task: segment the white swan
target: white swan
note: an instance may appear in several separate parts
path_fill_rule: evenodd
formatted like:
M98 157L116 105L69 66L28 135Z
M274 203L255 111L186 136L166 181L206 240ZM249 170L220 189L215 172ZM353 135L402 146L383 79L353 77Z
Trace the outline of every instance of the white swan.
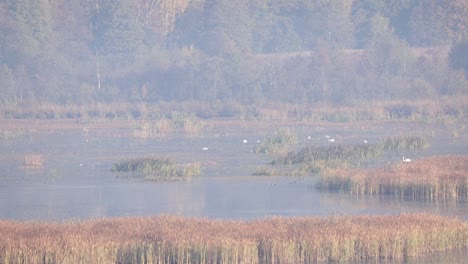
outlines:
M402 160L404 162L411 162L412 160L408 158L405 158L403 155Z

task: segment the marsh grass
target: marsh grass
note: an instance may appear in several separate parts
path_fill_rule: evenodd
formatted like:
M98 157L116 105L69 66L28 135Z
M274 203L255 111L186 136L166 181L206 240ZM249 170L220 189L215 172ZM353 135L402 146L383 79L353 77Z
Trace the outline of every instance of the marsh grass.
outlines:
M40 154L25 154L23 158L23 168L30 169L35 169L42 168L44 163L44 157Z
M233 220L213 220L201 218L189 218L176 216L136 217L90 220L82 222L54 223L0 221L0 263L154 263L171 264L182 263L197 264L214 263L218 264L231 263L265 264L276 263L322 263L356 261L363 262L389 260L403 262L409 257L415 257L429 254L432 252L468 248L468 223L459 219L423 214L404 214L403 215L369 216L296 217L292 218L277 217L247 221Z
M27 136L31 134L33 132L32 130L22 129L1 129L0 132L0 140L13 140L22 139Z
M261 167L257 167L255 171L251 174L254 176L273 176L280 175L280 172L276 169L272 167L262 166Z
M429 147L429 143L423 138L418 136L409 136L405 137L393 137L387 138L381 142L378 144L380 144L382 149L385 150L417 150L426 149Z
M293 145L298 143L298 136L289 130L278 130L273 136L266 139L258 146L254 148L254 153L275 154L287 152L288 146Z
M10 106L4 105L0 106L0 118L29 119L74 119L83 122L90 122L101 119L116 120L156 120L164 116L168 118L174 111L186 115L193 113L202 118L233 118L241 120L280 121L323 122L337 122L346 123L358 121L389 120L405 120L426 123L446 124L465 123L468 113L466 107L467 96L458 96L456 97L444 97L433 100L395 101L355 102L347 106L295 104L277 102L264 102L261 107L242 104L236 101L218 102L209 105L198 101L170 102L159 102L155 104L120 102L107 103L71 104L62 105L49 103L29 102L22 105Z
M291 152L277 158L270 163L273 165L300 165L303 167L299 170L304 174L313 173L318 173L331 168L344 168L351 167L355 164L359 164L358 160L365 158L372 158L381 156L385 151L402 150L421 150L429 147L429 143L424 138L417 136L409 136L407 137L393 137L387 138L375 144L357 144L351 145L333 144L325 146L312 146L306 147L296 152Z
M158 137L165 136L172 133L181 132L190 135L196 135L200 133L203 127L203 123L196 118L194 114L188 114L176 112L172 112L169 116L163 116L153 120L139 120L134 123L133 136L139 138L153 138Z
M346 123L360 121L391 120L404 120L425 123L448 124L459 123L463 123L467 116L466 105L466 96L461 96L456 98L452 97L439 98L437 101L425 100L415 100L410 102L401 100L392 101L356 102L347 106L326 105L318 104L314 105L300 104L292 104L277 102L267 102L260 108L254 108L253 111L241 105L237 107L244 118L253 120L270 121L278 121L329 122Z
M391 195L399 197L408 197L414 199L431 200L446 199L455 199L468 197L468 156L460 156L451 155L426 158L408 163L401 163L394 165L362 170L356 169L331 169L326 171L317 184L317 189L328 191L337 191L351 194L364 195Z
M167 158L148 157L144 158L140 158L124 160L115 163L111 169L111 171L119 173L119 177L133 177L142 178L146 180L160 180L181 179L189 177L196 176L201 174L201 168L200 163L178 164Z
M347 145L336 144L328 146L310 146L302 149L296 153L290 153L273 161L273 164L296 164L313 162L320 161L339 160L343 161L348 160L364 157L373 157L378 155L382 153L382 148L378 145L365 144L351 145Z

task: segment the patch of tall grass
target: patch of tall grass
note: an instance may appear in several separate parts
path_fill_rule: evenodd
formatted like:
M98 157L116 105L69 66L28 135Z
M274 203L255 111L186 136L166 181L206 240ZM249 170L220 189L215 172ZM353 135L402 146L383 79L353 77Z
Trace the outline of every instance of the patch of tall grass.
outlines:
M298 136L289 130L278 130L273 136L266 139L258 146L254 148L254 153L274 154L287 152L289 145L298 144Z
M296 217L292 218L275 217L248 221L232 220L213 220L201 218L189 218L177 216L135 217L90 220L82 222L52 223L0 221L0 263L153 263L170 264L183 263L196 264L215 263L219 264L230 263L268 264L273 263L322 263L356 261L364 262L389 260L402 262L408 258L426 255L432 252L468 248L468 223L460 219L424 214L404 214L402 215L367 216Z
M328 146L310 146L302 149L296 153L291 152L284 156L277 159L273 161L273 164L297 164L315 162L319 161L340 160L344 161L364 157L373 157L378 155L382 153L382 149L380 145L376 144L367 144L347 145L335 144Z
M142 177L146 180L159 180L182 179L187 177L196 176L201 174L201 168L200 163L178 164L171 159L165 158L148 157L146 158L138 158L119 161L112 166L111 171L120 173L120 176Z
M29 130L21 129L1 129L0 132L0 140L12 140L21 139L30 133L30 131Z
M381 148L385 150L418 150L425 149L429 147L429 143L423 138L418 136L409 136L405 137L392 137L384 139L383 141L378 144L381 144Z
M371 158L381 156L385 151L396 150L419 150L429 147L429 143L424 138L416 136L410 136L406 137L395 137L387 138L375 144L364 144L366 143L352 145L332 144L325 146L312 146L306 147L296 152L291 152L277 158L272 161L272 165L293 165L302 164L304 173L317 173L329 168L341 168L350 166L355 161L364 158Z
M154 120L140 120L135 122L133 132L133 136L140 138L151 138L163 136L173 133L178 132L187 133L185 134L194 135L199 134L203 127L203 123L196 118L195 115L175 112L172 112L168 117L164 116L158 118Z
M25 154L23 158L23 168L29 169L33 169L42 168L42 167L44 164L44 157L40 154Z
M97 119L144 120L156 120L164 116L169 116L172 112L185 113L192 113L201 118L234 118L240 120L280 121L327 122L341 122L346 123L358 121L389 120L405 120L426 123L446 124L453 123L464 123L468 115L466 108L466 95L456 97L443 97L438 100L392 101L381 101L371 102L365 101L351 103L347 106L340 106L316 104L294 104L275 101L264 102L261 107L242 104L237 101L219 101L209 104L198 101L171 102L143 103L116 102L108 103L70 104L64 105L48 103L30 102L20 105L12 106L4 105L0 106L0 118L29 119L75 119L84 122Z
M431 200L444 199L455 199L463 197L468 197L468 156L460 156L451 155L426 158L408 163L402 163L391 166L361 170L357 169L335 169L327 170L320 178L316 186L318 189L326 191L337 191L351 194L364 195L362 194L377 195L391 195L399 197L407 197L415 199Z
M273 167L261 166L262 167L257 167L255 171L251 174L254 176L272 176L279 175L279 172L274 168Z

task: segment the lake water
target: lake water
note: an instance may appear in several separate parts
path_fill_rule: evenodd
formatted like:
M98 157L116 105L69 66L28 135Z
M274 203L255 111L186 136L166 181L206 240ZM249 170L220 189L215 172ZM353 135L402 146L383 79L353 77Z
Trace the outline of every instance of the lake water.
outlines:
M215 126L198 136L176 135L150 139L139 139L132 136L132 128L121 129L97 128L83 124L71 129L34 129L24 130L11 138L0 140L0 218L19 220L62 221L103 217L126 216L143 216L166 214L227 219L251 219L272 216L328 216L334 214L387 214L425 212L468 219L468 202L465 198L454 201L427 202L383 196L353 196L336 193L320 192L313 188L317 177L265 176L250 176L259 166L267 166L273 157L251 151L265 139L272 136L279 126L268 126L260 128L249 126L229 127ZM450 127L431 125L424 126L406 123L383 125L365 125L343 126L338 124L325 126L309 125L282 127L298 135L299 143L291 148L298 149L309 145L346 144L362 143L366 139L370 144L389 136L405 136L414 135L426 137L432 146L427 150L386 153L377 163L399 163L403 155L415 159L425 156L468 153L468 136L464 127ZM153 182L117 177L110 169L114 163L122 159L142 157L159 156L171 158L179 163L201 162L203 174L186 181L170 182ZM432 254L414 259L408 259L405 263L464 263L468 256L465 249ZM42 155L44 165L39 168L24 168L24 157L32 154ZM325 136L336 139L335 143L330 143ZM7 129L14 131L10 124Z
M275 215L290 216L345 214L391 214L405 212L424 212L468 218L468 205L467 200L428 202L400 199L384 196L353 196L336 193L320 192L314 189L315 177L267 176L250 176L260 166L266 166L273 157L252 152L253 148L277 131L277 127L260 129L247 126L236 128L212 127L209 131L197 136L178 135L149 139L133 138L131 129L90 129L84 124L79 129L65 130L40 130L27 133L16 139L0 140L0 218L20 220L55 220L82 219L111 216L142 216L160 214L171 214L217 218L250 219ZM416 135L426 137L431 144L429 150L388 153L381 159L385 162L399 162L402 155L416 159L423 156L449 154L466 154L468 150L468 139L463 127L455 138L451 129L441 126L430 126L412 125L407 123L376 126L311 126L305 125L287 128L298 135L300 143L292 147L297 149L309 145L344 144L361 143L365 138L370 144L391 135L401 136ZM201 162L203 174L187 181L171 182L152 182L118 178L111 170L112 164L122 159L147 156L164 156L181 163ZM22 166L24 157L29 154L40 154L45 161L41 168L27 169ZM327 142L326 135L337 139L334 143Z

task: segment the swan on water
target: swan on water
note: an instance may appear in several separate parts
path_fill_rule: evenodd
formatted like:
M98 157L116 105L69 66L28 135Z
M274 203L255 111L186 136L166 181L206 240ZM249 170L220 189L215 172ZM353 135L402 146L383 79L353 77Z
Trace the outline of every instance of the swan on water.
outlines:
M403 155L402 160L404 162L411 162L412 160L408 158L405 158Z

